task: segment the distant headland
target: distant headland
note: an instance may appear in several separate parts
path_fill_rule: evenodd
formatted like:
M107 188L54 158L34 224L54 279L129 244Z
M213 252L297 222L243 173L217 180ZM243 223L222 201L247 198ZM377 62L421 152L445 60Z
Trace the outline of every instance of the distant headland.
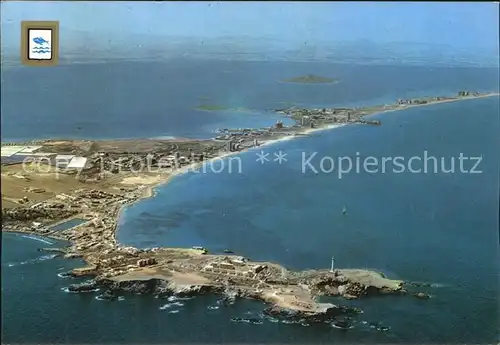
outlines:
M295 77L287 79L281 80L282 82L289 83L336 83L340 82L340 79L334 78L330 78L318 76L311 74L307 74L309 75Z

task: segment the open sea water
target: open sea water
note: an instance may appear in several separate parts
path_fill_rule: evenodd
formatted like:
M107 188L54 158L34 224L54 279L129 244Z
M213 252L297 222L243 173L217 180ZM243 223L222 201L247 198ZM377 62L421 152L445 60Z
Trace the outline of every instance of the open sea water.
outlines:
M498 90L498 68L445 68L385 66L356 66L344 64L317 63L173 60L164 63L154 62L122 62L91 64L62 65L48 69L2 66L1 111L1 127L2 141L53 138L86 138L91 139L169 137L210 138L216 128L233 127L258 127L271 125L280 117L268 110L294 105L319 107L393 103L399 97L418 97L454 93L463 89L482 91ZM279 82L282 80L308 74L337 78L342 82L335 84L297 84ZM213 105L229 108L245 108L253 112L220 111L210 112L196 110L201 105Z
M253 259L276 261L291 269L326 268L335 254L337 267L370 268L385 272L389 277L434 284L422 290L433 296L428 301L405 297L375 298L345 303L361 307L365 312L357 317L355 327L345 333L326 324L308 326L278 323L264 318L262 324L234 323L231 318L261 318L262 303L242 300L226 308L217 304L218 296L205 296L183 301L166 301L147 296L126 295L120 302L97 301L96 294L68 294L63 288L76 280L60 277L58 273L82 264L77 260L54 259L35 249L52 245L42 239L12 234L2 235L2 327L3 343L149 343L182 342L218 343L222 342L313 343L352 342L381 343L492 343L498 340L498 258L499 98L495 97L408 109L374 116L383 122L383 126L347 126L263 147L239 155L230 174L228 166L220 173L187 173L158 188L156 196L129 207L122 213L118 237L121 242L141 247L203 245L216 252L228 248ZM167 64L118 63L111 65L79 65L58 67L54 78L39 82L37 77L50 69L14 69L2 74L2 137L28 139L54 136L95 138L179 136L209 137L214 128L221 127L271 124L277 119L267 111L283 102L315 106L333 106L389 103L398 98L452 94L462 89L498 91L498 69L352 66L258 62L198 62L192 65L180 62L178 67ZM423 157L426 150L428 156L446 159L448 169L451 157L483 157L477 169L482 173L395 173L389 163L386 172L349 172L339 178L338 168L330 172L321 171L320 158L357 157ZM342 78L343 82L333 85L295 85L276 82L282 78L311 73ZM212 99L211 103L256 109L249 120L244 113L196 112L200 94ZM302 169L303 158L317 152L311 163L319 172ZM255 153L269 153L270 161L260 164ZM287 155L282 165L272 160L280 150ZM385 333L369 326L374 321L390 328ZM30 117L36 108L42 115ZM34 102L17 102L26 97ZM470 171L472 161L463 165Z

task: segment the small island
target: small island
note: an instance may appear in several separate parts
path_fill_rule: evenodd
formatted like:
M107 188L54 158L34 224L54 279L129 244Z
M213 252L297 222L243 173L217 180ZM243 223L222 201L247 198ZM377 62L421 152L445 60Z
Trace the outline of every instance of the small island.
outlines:
M335 78L330 78L322 77L310 74L309 75L296 77L288 79L282 80L282 82L291 83L336 83L340 82L340 80Z

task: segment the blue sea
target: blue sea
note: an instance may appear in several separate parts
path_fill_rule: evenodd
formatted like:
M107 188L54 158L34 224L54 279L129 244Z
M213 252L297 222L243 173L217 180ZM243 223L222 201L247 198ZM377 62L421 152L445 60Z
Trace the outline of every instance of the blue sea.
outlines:
M235 323L231 318L260 318L264 304L243 299L228 307L217 305L218 296L197 297L174 304L148 296L126 295L120 302L97 301L97 293L84 295L66 293L63 288L76 281L57 274L82 263L77 260L52 259L36 249L49 246L38 238L4 233L2 244L3 343L163 343L167 342L202 343L244 342L253 343L492 343L498 341L498 301L499 135L499 97L494 97L407 109L374 116L384 123L380 127L353 125L320 132L242 153L211 166L203 172L180 175L158 188L156 196L128 207L121 215L118 240L137 247L202 245L215 252L227 248L256 260L273 260L291 269L328 268L333 254L338 267L370 268L385 272L389 277L433 284L421 289L433 296L428 301L407 297L389 297L337 302L359 306L364 310L351 331L342 331L327 324L305 326L263 320L263 324ZM62 66L52 69L12 69L2 74L2 138L6 140L54 137L107 138L140 137L210 137L216 127L268 126L277 120L269 110L286 103L310 106L338 106L391 103L396 99L428 95L451 95L462 89L498 92L498 69L359 66L277 62L180 62L172 63L127 63ZM343 82L332 85L296 85L277 82L303 73L340 77ZM332 169L329 162L369 159L379 165L339 174L339 165ZM224 112L200 112L195 109L201 102L253 109L252 113ZM417 172L424 157L436 157L438 171ZM407 168L402 173L389 162L382 172L381 161L400 156ZM375 322L390 328L385 333L369 326ZM448 171L454 158L455 172L444 172L440 165L442 158ZM280 163L274 159L280 150L287 160ZM257 162L258 154L267 154L268 161ZM460 168L459 157L468 157ZM312 156L311 167L303 162Z
M291 105L308 106L351 106L393 103L399 97L418 97L449 93L454 94L459 90L466 89L481 91L498 90L498 68L445 67L357 66L345 64L316 63L173 60L164 63L154 62L121 62L92 64L64 65L50 68L2 67L1 105L2 109L1 126L2 141L53 138L81 138L88 139L172 137L205 138L214 137L214 129L228 127L257 127L268 126L281 118L269 110ZM338 78L342 82L335 84L313 84L305 85L279 82L282 80L307 74ZM222 111L212 113L196 109L201 105L215 105L228 108L245 108L253 112Z

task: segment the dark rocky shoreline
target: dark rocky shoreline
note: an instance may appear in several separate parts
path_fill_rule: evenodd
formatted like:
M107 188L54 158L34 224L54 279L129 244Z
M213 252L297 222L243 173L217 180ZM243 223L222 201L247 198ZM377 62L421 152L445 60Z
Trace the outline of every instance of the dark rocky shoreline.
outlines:
M202 286L196 285L184 290L180 292L171 289L167 281L160 279L153 279L138 281L123 281L119 282L109 279L95 278L81 283L71 284L68 288L68 292L75 293L85 293L101 291L100 299L112 301L118 300L121 295L125 293L131 293L139 295L152 295L157 298L164 299L173 296L180 298L184 298L210 294L223 296L221 301L225 304L233 304L237 298L253 298L260 300L259 296L253 296L245 294L243 290L235 290L231 288L218 287L214 286ZM322 313L310 314L273 305L263 308L262 314L276 319L297 322L317 323L334 322L338 316L351 317L362 313L361 309L353 307L341 306L333 306L327 309ZM71 276L71 272L67 273Z
M180 290L173 287L172 283L163 279L154 278L145 280L135 280L117 281L109 278L95 277L85 282L68 285L67 291L73 293L88 293L102 291L98 298L102 300L114 301L119 300L123 294L131 293L138 295L152 295L160 299L166 299L171 297L186 298L209 294L222 296L221 301L223 305L230 305L240 298L248 298L262 301L268 305L262 311L263 315L281 321L300 324L331 323L337 328L346 330L351 328L352 322L356 317L363 312L360 308L331 304L321 312L310 313L299 310L290 309L273 304L268 303L258 294L228 286L202 285L185 286ZM418 298L428 299L429 295L420 292L412 294ZM366 294L371 296L384 294L373 290ZM241 319L234 322L252 322L252 320ZM407 283L407 285L423 286L421 283ZM80 277L73 274L69 271L65 275L75 277ZM402 290L400 294L405 295L408 291Z

